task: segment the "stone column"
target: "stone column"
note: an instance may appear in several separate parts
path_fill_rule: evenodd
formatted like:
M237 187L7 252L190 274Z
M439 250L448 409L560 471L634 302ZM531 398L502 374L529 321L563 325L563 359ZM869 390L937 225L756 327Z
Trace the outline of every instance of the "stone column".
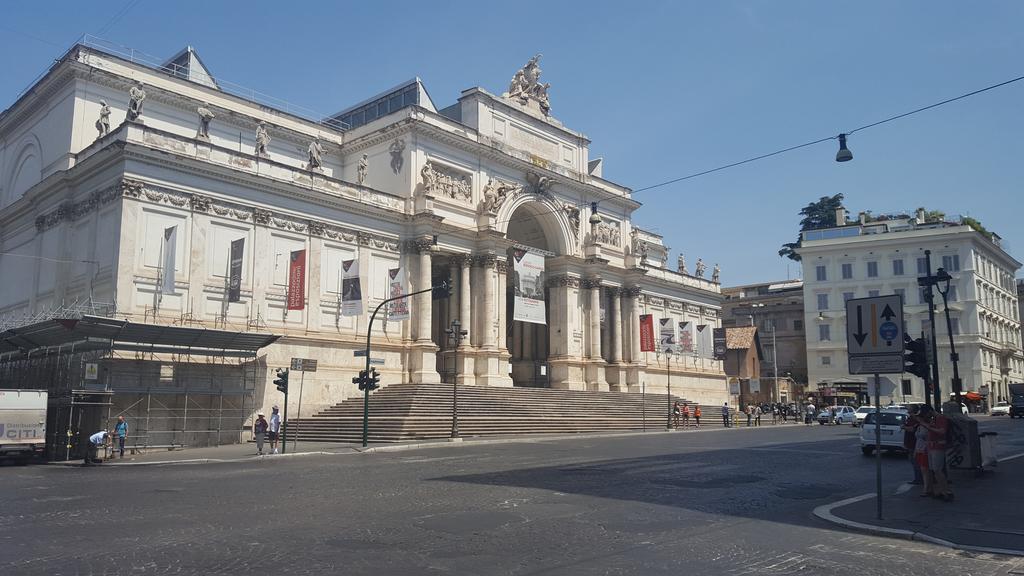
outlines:
M496 262L497 278L497 297L498 311L497 309L498 325L497 338L499 351L507 352L507 320L506 316L507 304L507 260L499 260Z
M620 288L609 288L608 291L611 297L611 307L608 318L611 334L611 340L610 361L615 364L621 363L622 357L622 324L620 298Z
M590 333L590 341L589 358L595 360L602 359L601 346L600 300L601 286L599 278L587 281L587 287L590 291L589 329Z
M642 354L640 350L640 332L639 311L638 302L640 291L640 287L633 287L626 290L627 298L627 304L626 308L630 327L630 331L628 347L629 353L629 362L636 364L641 363Z
M432 294L428 292L417 296L416 311L416 341L420 343L431 342L432 302ZM424 290L430 287L432 280L432 257L431 252L432 244L430 240L422 239L416 241L416 249L418 253L418 275L417 290Z
M432 294L427 292L417 296L412 311L415 326L414 341L409 352L409 361L408 366L411 383L436 383L440 382L436 358L437 348L432 339ZM432 280L431 272L433 243L431 238L419 238L408 243L408 253L417 255L414 259L418 261L415 289L422 290L430 287Z
M496 298L496 257L492 254L481 256L481 267L483 272L484 292L483 334L482 345L485 349L491 350L496 348L495 314L497 313Z

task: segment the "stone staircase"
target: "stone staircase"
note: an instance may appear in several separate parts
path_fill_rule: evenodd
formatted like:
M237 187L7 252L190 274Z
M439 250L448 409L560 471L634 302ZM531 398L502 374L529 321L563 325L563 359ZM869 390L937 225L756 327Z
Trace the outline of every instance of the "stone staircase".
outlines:
M461 436L573 433L638 430L643 429L645 417L647 430L664 429L668 402L665 394L638 394L614 392L593 392L558 390L539 388L511 388L459 385L459 431ZM450 436L452 411L452 384L395 384L376 391L369 398L369 440L376 443L445 438ZM310 417L288 420L286 429L289 440L297 436L300 441L355 442L362 440L363 397L348 399ZM702 425L721 426L721 420L717 407L703 407ZM673 396L672 401L684 402L684 398Z

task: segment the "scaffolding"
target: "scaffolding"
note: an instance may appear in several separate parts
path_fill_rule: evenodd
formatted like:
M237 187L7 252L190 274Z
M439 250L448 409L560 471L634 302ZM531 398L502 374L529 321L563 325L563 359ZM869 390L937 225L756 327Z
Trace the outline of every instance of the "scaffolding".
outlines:
M48 390L49 398L47 421L47 450L50 460L64 460L83 456L87 437L98 430L112 430L118 416L124 416L130 425L126 450L210 446L240 442L266 381L266 361L257 352L277 339L278 335L139 323L106 317L83 315L77 318L51 318L23 326L8 328L0 334L0 388Z

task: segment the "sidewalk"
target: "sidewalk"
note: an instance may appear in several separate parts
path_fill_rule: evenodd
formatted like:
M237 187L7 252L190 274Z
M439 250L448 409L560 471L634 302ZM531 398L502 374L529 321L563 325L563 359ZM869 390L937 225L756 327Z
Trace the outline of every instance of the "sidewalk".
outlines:
M903 493L883 496L883 520L877 520L875 495L871 493L820 507L814 511L818 517L847 528L894 537L925 541L963 550L1019 555L1024 556L1024 521L1021 516L1019 485L1024 474L1024 457L1001 461L995 472L988 471L981 478L968 471L955 471L952 475L955 500L950 502L920 497L919 487L906 485L900 488Z

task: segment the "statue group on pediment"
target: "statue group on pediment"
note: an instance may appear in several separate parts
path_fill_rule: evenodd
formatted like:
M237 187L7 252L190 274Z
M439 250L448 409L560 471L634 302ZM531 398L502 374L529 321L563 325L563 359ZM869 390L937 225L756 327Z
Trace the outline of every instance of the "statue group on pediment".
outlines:
M531 99L536 101L546 117L550 112L550 105L548 95L549 83L540 83L541 70L539 66L539 60L542 55L537 54L527 62L527 64L516 73L510 84L507 97L517 101L525 106Z

